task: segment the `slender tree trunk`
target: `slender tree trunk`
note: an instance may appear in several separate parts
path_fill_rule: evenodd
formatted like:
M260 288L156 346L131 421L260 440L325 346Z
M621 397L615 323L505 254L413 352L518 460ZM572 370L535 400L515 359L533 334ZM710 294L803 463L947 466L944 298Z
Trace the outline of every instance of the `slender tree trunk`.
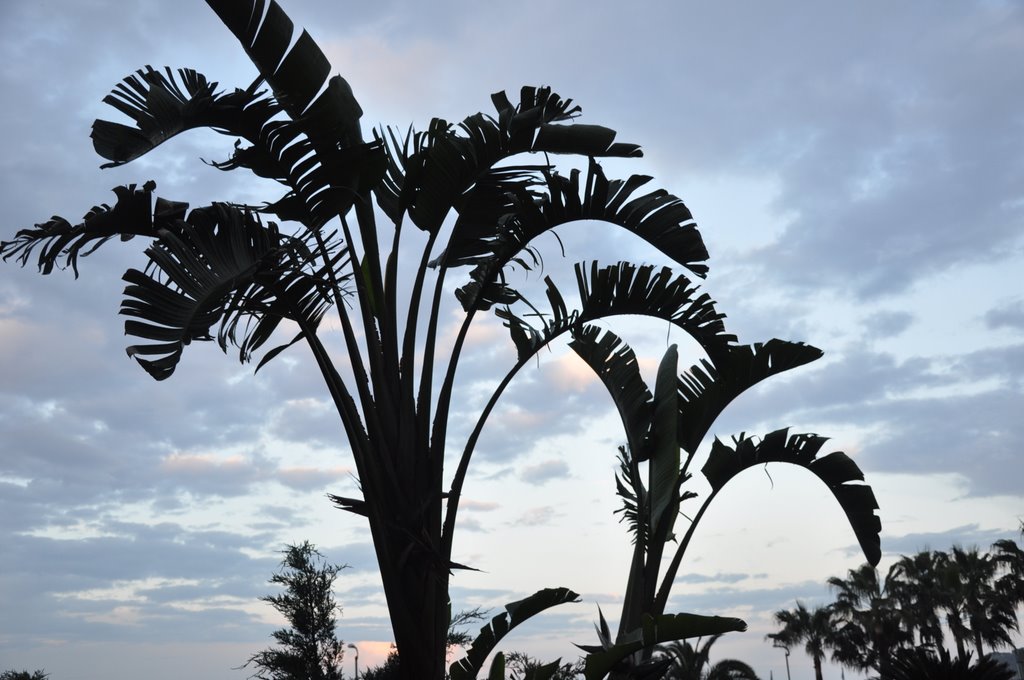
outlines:
M954 634L954 638L956 645L958 655L961 659L966 655L966 651L964 643L962 638L958 635Z
M816 680L823 680L822 667L822 657L819 655L815 655L813 658L814 667Z
M881 678L888 677L888 672L890 661L892 646L890 642L883 637L875 635L873 643L877 658L877 669Z
M947 618L952 636L953 635L957 650L958 657L962 658L966 655L966 651L963 639L956 624L959 620L954 618L954 614L950 613Z

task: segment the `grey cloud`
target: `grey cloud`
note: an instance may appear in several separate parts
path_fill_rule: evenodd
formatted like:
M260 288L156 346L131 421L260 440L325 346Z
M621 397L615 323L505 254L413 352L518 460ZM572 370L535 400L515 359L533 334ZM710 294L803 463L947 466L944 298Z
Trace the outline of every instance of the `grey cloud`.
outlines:
M539 506L530 508L523 513L515 520L514 524L520 526L534 527L549 524L552 519L557 513L554 507L548 506Z
M302 442L321 448L337 447L342 445L347 447L341 422L336 410L330 402L321 400L306 399L299 401L288 401L282 404L274 415L271 430L274 436L285 441ZM307 370L313 368L307 366Z
M101 526L109 535L94 538L58 539L17 535L8 540L10 565L0 577L0 590L7 605L32 613L18 619L16 628L0 625L0 634L29 646L34 640L60 638L76 641L131 640L157 639L183 641L214 638L226 641L247 638L262 625L241 609L274 589L266 582L279 565L277 557L249 557L245 551L264 552L270 543L277 549L277 541L264 533L250 537L219 531L192 531L172 523L149 525L108 521ZM362 543L320 548L330 562L348 562L353 568L342 571L338 591L344 590L346 575L376 570L375 554L370 543ZM146 586L146 579L167 580L168 585ZM127 610L139 620L127 625L130 621ZM192 605L198 602L205 605L194 612ZM368 591L380 593L376 585Z
M595 414L595 402L611 408L613 402L597 380L583 389L577 389L561 384L556 365L557 358L567 351L560 342L553 346L552 354L543 353L539 369L535 364L524 367L510 385L491 414L480 437L474 459L491 463L510 463L531 452L535 444L553 435L570 435L582 433L587 425L587 419ZM453 409L451 441L461 444L478 414L478 409ZM489 378L495 379L492 362ZM549 455L556 452L543 451Z
M299 515L297 509L291 506L271 505L263 505L257 507L257 514L276 524L287 525L296 523Z
M159 597L150 602L127 601L112 595L86 600L73 594L86 590L111 588L120 583L152 578L198 580L197 590L179 591L190 598L205 591L204 597L227 595L248 600L254 595L254 585L273 569L273 561L247 557L238 550L242 547L261 547L261 539L249 539L220 532L187 532L172 523L149 527L121 523L108 526L120 535L73 540L16 535L6 539L10 564L0 581L6 604L26 613L14 628L3 626L3 635L29 643L34 639L60 637L77 640L114 640L157 635L163 639L192 639L204 617L217 618L216 612L189 613L174 607L175 597ZM101 622L110 618L116 619L115 606L137 607L146 621L142 631ZM234 627L248 622L248 614L224 610ZM211 629L220 628L209 618Z
M842 419L848 422L872 423L879 431L865 440L860 460L866 469L919 473L957 472L968 478L970 495L1005 494L1020 495L1021 462L1019 452L1024 446L1024 434L1017 425L1024 403L1024 396L1016 390L997 389L977 394L959 395L930 399L925 398L893 400L886 403L843 409Z
M702 174L746 162L754 172L772 171L780 179L777 220L792 220L779 243L754 254L745 264L760 269L768 279L807 288L831 287L869 296L905 288L920 277L961 263L1001 257L1020 234L1021 211L1010 206L1020 184L1020 136L1015 133L1017 105L1009 93L1019 91L1020 74L1007 66L1019 61L1020 43L1008 37L1019 23L1019 8L963 5L955 15L930 16L924 5L909 6L885 19L806 5L787 17L745 16L745 21L728 23L723 10L704 9L687 18L687 24L704 26L726 43L750 46L739 54L720 53L712 65L696 55L707 49L700 40L682 41L667 60L655 39L647 44L660 52L652 68L677 86L658 93L645 90L642 100L664 110L679 92L699 92L679 116L652 116L648 126L654 163L681 158ZM657 141L683 138L687 147L658 149ZM910 25L918 39L912 52L904 40ZM774 26L772 31L751 32L763 20ZM680 135L679 129L709 131L701 135ZM699 63L703 68L681 69L678 64ZM806 53L815 53L814 65L803 60ZM750 63L753 54L773 56ZM1019 140L1002 146L991 139ZM976 34L987 34L992 40L976 41Z
M984 318L985 322L989 328L1010 328L1016 330L1024 330L1024 300L1019 299L990 309L985 313Z
M1024 344L1017 344L978 350L956 358L950 363L954 369L963 373L964 377L968 379L981 380L992 378L998 379L1001 384L1008 386L1015 386L1019 387L1024 379Z
M200 495L234 496L243 494L250 490L252 485L273 475L274 465L259 451L246 455L235 455L225 459L214 458L201 454L172 454L161 461L160 465L161 479L158 483L162 486L166 484L178 490Z
M977 523L963 525L939 532L914 533L897 536L884 536L882 545L885 551L890 554L911 555L924 550L949 551L953 546L978 547L985 550L997 540L1008 538L1016 539L1012 532L981 529Z
M286 486L299 491L311 491L325 489L339 479L342 479L352 474L349 470L340 468L332 469L311 468L284 468L278 469L275 476L278 481Z
M375 550L371 542L360 542L334 546L317 546L330 562L347 565L346 573L376 572L377 566L377 560Z
M378 584L346 585L344 580L338 580L340 604L344 607L361 607L369 605L380 605L384 603L384 593ZM345 572L343 572L339 579L343 578Z
M820 583L812 581L794 584L786 584L776 588L766 588L744 589L728 587L711 588L705 589L698 593L675 594L669 597L667 611L684 611L709 614L726 611L736 608L748 607L761 612L771 612L785 608L792 608L796 600L808 603L818 603L825 604L833 599L823 578Z
M491 471L485 471L482 466L479 465L470 472L470 476L478 476L483 479L492 481L506 478L514 474L515 470L513 467L500 467Z
M834 422L829 416L840 410L865 412L868 404L884 403L907 389L948 384L950 378L942 376L930 359L916 358L900 361L891 355L859 347L853 347L840 354L832 353L831 357L793 371L783 377L772 378L747 391L726 409L714 426L712 434L726 435L741 431L756 431L763 426L773 429L787 424Z
M462 498L459 503L459 507L460 511L487 512L493 511L500 508L500 504L493 501L482 501Z
M914 320L914 315L905 311L886 310L873 313L866 318L864 324L866 331L865 335L883 339L897 336L910 327Z
M901 472L959 472L968 478L972 495L995 493L1020 494L1016 472L1022 468L1016 452L1024 445L1017 424L1021 407L1020 377L1024 362L1024 350L1019 344L980 350L957 357L918 358L898 361L889 354L862 349L850 349L820 368L802 368L788 380L773 380L749 391L728 407L711 432L722 437L740 431L756 432L788 425L797 430L815 431L827 435L831 426L853 426L868 429L858 461L865 470ZM934 397L920 392L921 387L939 390ZM995 379L997 385L979 387L979 382Z
M675 582L682 583L696 584L713 583L727 583L732 584L753 578L764 578L764 574L721 573L710 575L694 573L688 573L677 578Z
M468 531L478 533L485 533L489 531L480 520L472 517L463 517L457 521L457 528L461 531Z
M563 460L549 460L533 465L527 466L520 472L520 478L527 483L540 485L555 479L565 478L570 476L570 471L568 466Z

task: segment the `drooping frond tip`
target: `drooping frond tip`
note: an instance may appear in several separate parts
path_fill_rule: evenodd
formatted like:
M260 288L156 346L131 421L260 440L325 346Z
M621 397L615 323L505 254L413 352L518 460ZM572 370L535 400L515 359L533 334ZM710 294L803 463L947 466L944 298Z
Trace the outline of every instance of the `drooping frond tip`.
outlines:
M14 256L23 267L27 264L34 250L39 247L38 267L41 274L49 274L56 268L71 267L77 279L79 257L89 255L109 239L116 236L125 241L137 236L156 237L159 229L173 229L174 223L184 217L187 204L157 198L154 209L152 193L157 186L151 180L139 188L134 184L113 188L117 200L114 206L101 204L90 209L79 224L74 225L58 215L32 228L19 230L13 240L0 243L0 253L5 261Z
M871 487L864 483L864 476L858 465L846 454L838 451L819 457L818 453L828 439L815 434L791 434L784 428L773 432L759 439L741 435L735 438L733 447L716 438L702 471L714 490L718 490L742 471L763 463L778 462L794 464L807 469L824 482L844 510L866 558L872 566L880 561L880 520L876 512L878 505Z

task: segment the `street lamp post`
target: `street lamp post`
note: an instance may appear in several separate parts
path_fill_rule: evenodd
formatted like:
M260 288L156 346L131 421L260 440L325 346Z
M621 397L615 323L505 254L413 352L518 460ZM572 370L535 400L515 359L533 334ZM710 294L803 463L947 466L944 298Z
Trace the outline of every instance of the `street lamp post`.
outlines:
M777 639L773 643L773 647L778 648L784 649L785 653L786 666L787 672L787 680L791 680L789 661L790 651L788 646L779 642Z
M355 652L355 680L359 680L359 651L357 647L353 644L347 644L346 646L354 650Z

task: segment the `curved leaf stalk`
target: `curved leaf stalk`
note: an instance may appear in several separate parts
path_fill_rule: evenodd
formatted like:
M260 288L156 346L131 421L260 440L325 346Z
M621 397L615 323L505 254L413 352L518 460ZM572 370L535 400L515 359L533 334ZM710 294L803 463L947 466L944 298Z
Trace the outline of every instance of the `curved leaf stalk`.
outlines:
M435 292L431 305L431 314L426 333L418 393L415 381L415 360L418 320L429 257L437 236L431 232L421 256L410 296L409 311L407 315L400 370L403 383L403 401L411 402L405 405L405 413L415 425L414 429L416 440L429 447L430 393L438 310L440 306L440 292L443 281L443 269L435 283Z
M469 438L459 461L448 495L448 506L443 534L445 538L444 544L450 550L451 537L453 533L458 504L468 467L477 442L486 421L501 395L518 372L525 364L520 361L511 369L500 383L483 409Z
M415 476L424 487L422 495L430 517L437 517L438 521L430 523L427 529L431 544L439 549L442 561L450 562L450 552L441 548L442 525L441 490L443 486L444 448L436 449L432 445L430 428L432 375L434 366L437 326L445 270L440 272L434 283L435 289L423 352L419 389L417 394L415 360L418 319L427 265L436 236L431 232L423 252L410 298L411 302L400 370L404 392L403 403L408 441L420 453L414 462ZM453 366L457 364L457 356L460 355L465 336L464 331L452 352ZM441 441L446 440L447 420L439 434ZM450 398L453 381L448 387L446 400ZM467 318L465 324L466 333L472 318ZM447 624L439 621L438 626L445 629Z
M720 489L716 489L711 492L692 519L686 532L676 548L673 558L666 570L654 601L654 612L663 612L667 605L667 601L679 567L688 547L693 535L703 516L718 493Z
M430 446L432 458L437 459L443 457L447 431L447 420L458 357L461 353L470 324L475 315L475 311L470 311L465 318L455 342L449 360L449 365L439 393L432 429ZM441 553L445 558L450 559L457 508L472 451L471 442L474 447L487 415L497 402L497 396L492 395L467 443L468 454L464 451L456 468L451 486L447 494L447 502L441 534ZM516 368L506 376L496 392L499 396L514 375Z
M358 301L369 362L369 376L363 365L359 344L347 313L339 310L347 351L352 356L353 370L365 414L378 440L388 444L387 450L395 451L395 428L387 426L380 418L388 413L387 406L390 402L386 384L381 384L384 370L380 339L371 309L372 292L368 288L368 283L361 274L359 254L355 247L347 220L342 216L341 222L350 261L358 268L354 276ZM370 385L374 388L371 394Z
M398 366L399 358L395 308L387 308L386 303L388 292L384 285L381 272L380 257L375 216L368 191L354 206L364 252L363 270L369 262L369 282L372 298L369 307L373 317L379 325L383 379L388 388L392 404L398 393L398 375L393 375L396 371L386 371L383 366ZM344 223L344 215L338 215ZM397 251L392 253L397 258Z

